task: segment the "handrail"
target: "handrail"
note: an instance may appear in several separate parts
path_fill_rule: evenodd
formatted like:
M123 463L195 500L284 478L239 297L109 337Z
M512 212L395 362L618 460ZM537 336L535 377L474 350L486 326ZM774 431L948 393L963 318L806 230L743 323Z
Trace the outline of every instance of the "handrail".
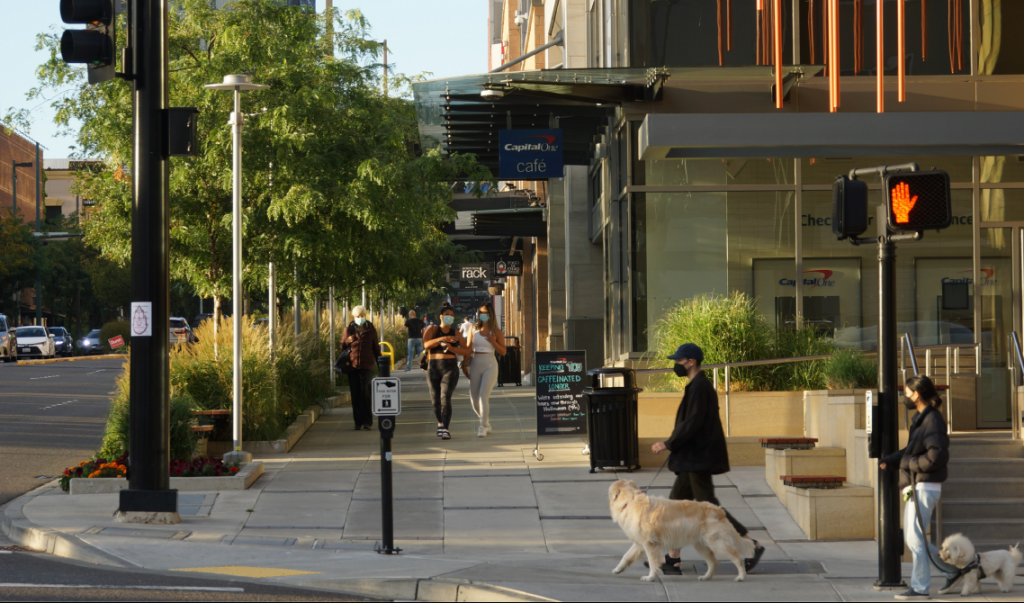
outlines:
M822 360L832 358L834 354L817 355L783 358L748 361L740 361L728 363L701 365L701 369L714 369L735 367L756 366L772 364L779 364L805 361ZM635 371L637 374L644 373L669 373L675 370L672 368L665 368L661 369L639 369Z

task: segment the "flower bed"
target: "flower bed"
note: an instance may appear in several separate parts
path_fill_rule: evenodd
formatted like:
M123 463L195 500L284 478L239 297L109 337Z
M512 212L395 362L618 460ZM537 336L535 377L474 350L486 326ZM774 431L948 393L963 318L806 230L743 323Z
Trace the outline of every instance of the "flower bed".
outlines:
M78 466L65 469L60 480L60 486L63 491L69 492L71 480L77 478L128 478L127 460L129 455L125 453L114 460L110 460L100 457L82 461ZM241 468L237 463L225 464L221 460L209 457L198 457L187 460L183 459L171 461L169 473L172 478L183 477L230 477L236 475Z

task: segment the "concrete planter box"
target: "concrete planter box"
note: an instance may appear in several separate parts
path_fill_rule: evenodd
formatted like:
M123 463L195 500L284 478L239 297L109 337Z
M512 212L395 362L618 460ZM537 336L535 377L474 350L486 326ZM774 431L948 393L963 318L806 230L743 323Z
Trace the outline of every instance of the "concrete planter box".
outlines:
M254 454L281 454L289 452L319 417L323 412L323 407L319 405L314 405L309 407L300 415L294 421L277 440L269 441L243 441L242 450ZM207 445L206 454L210 456L219 457L232 450L232 443L209 441ZM328 406L333 409L351 403L351 394L345 393L327 399Z
M241 465L240 469L235 475L215 477L170 477L170 488L180 492L197 491L209 492L214 491L227 491L244 490L250 487L264 472L263 462L249 462ZM128 480L124 478L75 478L70 481L70 487L69 491L71 495L90 494L108 494L115 493L128 488Z

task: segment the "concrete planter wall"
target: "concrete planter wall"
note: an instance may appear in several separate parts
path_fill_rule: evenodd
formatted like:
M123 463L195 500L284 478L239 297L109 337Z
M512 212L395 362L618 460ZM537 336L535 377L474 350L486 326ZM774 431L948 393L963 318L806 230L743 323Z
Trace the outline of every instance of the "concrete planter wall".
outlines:
M179 491L202 491L206 492L217 491L229 491L244 490L250 487L264 472L263 462L253 462L243 464L235 475L215 477L170 477L170 488ZM106 494L115 493L128 488L128 480L124 478L75 478L70 481L69 491L71 495L89 494Z
M277 440L269 441L243 441L242 449L253 454L281 454L289 452L324 411L320 404L309 407L300 415L293 422ZM218 457L232 450L232 442L217 442L211 441L207 443L206 455ZM352 394L346 393L326 399L328 408L336 408L350 403Z

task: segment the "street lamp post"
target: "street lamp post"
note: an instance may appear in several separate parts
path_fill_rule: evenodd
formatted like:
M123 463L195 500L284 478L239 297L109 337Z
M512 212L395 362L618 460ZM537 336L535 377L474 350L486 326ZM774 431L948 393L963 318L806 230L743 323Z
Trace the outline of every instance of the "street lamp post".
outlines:
M221 84L207 84L205 88L216 90L234 90L234 110L229 121L233 128L233 293L233 410L232 415L233 451L225 454L223 458L227 462L250 462L253 455L242 451L242 339L241 335L242 305L242 199L241 191L242 181L242 128L244 117L240 109L241 90L266 90L269 86L252 83L248 75L226 75Z

